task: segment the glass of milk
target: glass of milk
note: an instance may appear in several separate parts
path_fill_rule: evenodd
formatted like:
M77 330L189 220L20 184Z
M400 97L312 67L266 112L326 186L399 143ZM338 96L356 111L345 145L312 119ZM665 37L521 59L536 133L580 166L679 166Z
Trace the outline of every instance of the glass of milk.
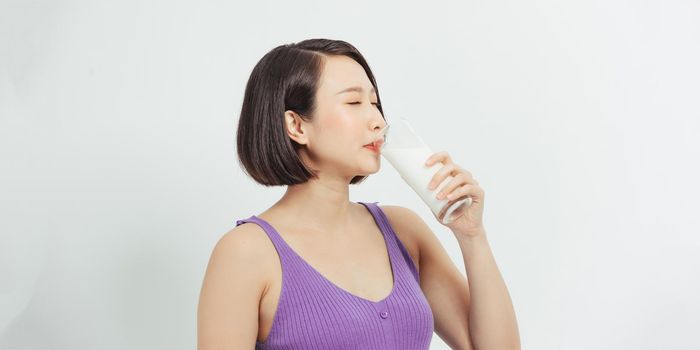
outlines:
M443 187L447 185L454 177L448 175L432 192L427 188L433 176L445 165L440 162L436 162L429 166L424 165L428 158L434 153L417 134L406 119L401 118L398 122L391 123L384 131L384 143L380 146L381 154L398 172L402 178L419 196L429 207L441 223L448 224L461 215L465 206L471 205L471 197L465 196L451 200L445 198L439 201L436 197Z

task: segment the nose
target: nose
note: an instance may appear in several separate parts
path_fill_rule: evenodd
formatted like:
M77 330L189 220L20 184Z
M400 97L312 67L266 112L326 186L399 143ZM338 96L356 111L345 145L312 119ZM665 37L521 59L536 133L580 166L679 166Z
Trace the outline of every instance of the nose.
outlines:
M381 135L383 130L386 125L386 123L382 123L381 125L379 124L375 124L373 128L373 139L374 139L377 146L379 146L385 141L386 135L387 134Z
M372 120L371 129L374 131L372 132L377 132L383 129L387 124L383 117L379 117Z

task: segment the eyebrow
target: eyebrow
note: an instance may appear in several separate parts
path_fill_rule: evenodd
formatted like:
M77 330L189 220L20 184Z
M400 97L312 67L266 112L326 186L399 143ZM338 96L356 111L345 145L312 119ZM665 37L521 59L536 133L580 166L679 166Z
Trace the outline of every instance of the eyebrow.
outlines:
M364 90L363 88L358 86L353 86L355 87L350 87L343 90L337 93L338 94L340 94L348 92L358 92L362 93ZM376 93L376 92L373 86L370 90L371 93Z

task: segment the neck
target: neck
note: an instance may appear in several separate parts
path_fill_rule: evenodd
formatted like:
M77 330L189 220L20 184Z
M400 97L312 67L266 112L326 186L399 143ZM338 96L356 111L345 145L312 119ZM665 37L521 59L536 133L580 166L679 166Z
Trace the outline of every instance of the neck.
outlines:
M284 217L291 221L290 225L302 223L306 228L320 232L344 232L351 222L356 212L356 204L349 201L349 186L347 181L328 181L313 179L303 184L289 186L281 199L271 207L269 211L277 211L281 209L285 213Z

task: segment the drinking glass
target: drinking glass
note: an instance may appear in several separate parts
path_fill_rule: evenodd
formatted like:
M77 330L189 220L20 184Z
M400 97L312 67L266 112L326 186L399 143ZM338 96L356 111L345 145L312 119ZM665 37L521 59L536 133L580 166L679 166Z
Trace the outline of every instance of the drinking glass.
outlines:
M401 118L396 122L386 126L382 131L384 135L384 141L380 148L381 155L395 168L402 178L419 196L442 224L449 224L464 213L464 207L471 205L471 197L465 196L451 200L445 198L438 200L436 196L454 177L449 175L432 191L427 188L433 176L445 165L440 162L436 162L429 166L424 165L428 158L434 153L431 149L417 134L407 119Z

